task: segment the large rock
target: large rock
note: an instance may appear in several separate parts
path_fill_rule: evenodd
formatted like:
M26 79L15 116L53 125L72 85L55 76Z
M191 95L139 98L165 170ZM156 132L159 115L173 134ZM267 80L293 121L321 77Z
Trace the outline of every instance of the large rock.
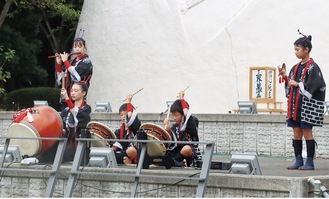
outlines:
M280 0L238 0L234 1L202 0L119 0L85 0L77 30L82 29L86 30L84 35L94 67L94 72L88 97L88 101L94 108L97 100L109 100L115 113L125 98L129 94L143 88L141 92L135 95L133 101L139 112L161 113L167 109L166 101L175 100L178 92L189 86L186 92L186 99L195 113L226 113L231 110L237 108L237 100L249 100L249 67L258 66L267 66L274 67L285 62L289 71L299 60L294 56L293 42L301 36L297 33L298 28L305 34L311 34L313 38L313 49L311 55L322 69L325 76L328 77L328 58L326 50L329 38L327 34L329 27L326 22L329 17L327 10L329 1L322 0L306 1L292 0L288 1ZM286 101L283 86L277 82L277 101L282 101L285 109Z

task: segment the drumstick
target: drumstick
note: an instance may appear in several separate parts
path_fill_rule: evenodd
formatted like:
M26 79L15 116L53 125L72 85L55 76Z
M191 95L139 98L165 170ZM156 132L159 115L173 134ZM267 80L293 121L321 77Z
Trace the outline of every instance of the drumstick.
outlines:
M65 88L65 72L63 72L62 83L62 88Z
M142 90L144 89L142 88L140 89L131 95L133 96L138 93ZM122 101L124 102L127 98Z
M170 111L171 105L171 103L168 107L167 113L167 117L166 117L168 121L169 119ZM165 128L166 130L168 127L166 123Z
M133 96L138 93L142 90L144 89L142 88L140 89L131 95L133 95Z
M182 91L184 92L190 87L188 86ZM179 98L179 95L176 97Z
M188 86L182 91L184 92L190 87Z

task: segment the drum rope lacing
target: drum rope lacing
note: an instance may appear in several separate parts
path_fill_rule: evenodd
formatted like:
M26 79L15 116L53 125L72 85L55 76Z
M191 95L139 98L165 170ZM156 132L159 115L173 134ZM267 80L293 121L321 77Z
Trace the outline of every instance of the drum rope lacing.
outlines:
M163 130L163 133L161 133L161 127L160 130L156 128L152 127L145 125L147 126L141 126L140 129L144 131L147 134L151 136L157 137L156 138L156 139L165 141L168 140L167 136L165 136L165 133L167 133L167 131ZM165 143L164 145L168 147L171 144L169 143Z
M162 138L162 140L167 140L167 138L163 135L154 129L150 128L143 128L145 129L141 129L143 130L147 133L149 133L158 137L158 136Z
M31 114L33 110L31 109L33 108L26 108L28 109L23 109L17 112L13 115L13 122L18 123L23 120L26 115L27 115L28 119L29 122L33 122L34 120Z
M111 139L111 137L105 133L105 131L95 128L91 127L90 130L91 132L91 130L101 133L104 137L105 135L105 138Z

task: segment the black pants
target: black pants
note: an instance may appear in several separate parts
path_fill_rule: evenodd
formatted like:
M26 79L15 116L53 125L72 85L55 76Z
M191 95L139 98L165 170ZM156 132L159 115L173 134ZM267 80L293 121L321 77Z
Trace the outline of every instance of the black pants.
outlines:
M41 154L37 157L39 161L39 163L48 163L52 164L54 161L56 154L58 146L58 141L55 145L45 152ZM74 144L70 144L65 147L64 155L63 158L62 163L66 162L70 162L74 160L74 157L76 152L76 148ZM90 149L89 147L86 147L85 152L83 155L83 160L82 164L85 165L87 165L89 161L89 157Z

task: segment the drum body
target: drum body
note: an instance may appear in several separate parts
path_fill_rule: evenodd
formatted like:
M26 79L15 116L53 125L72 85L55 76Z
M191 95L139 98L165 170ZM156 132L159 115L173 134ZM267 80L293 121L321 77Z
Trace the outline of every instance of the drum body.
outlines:
M103 140L101 139L116 139L116 137L115 133L112 132L110 128L99 122L93 121L92 121L88 123L86 128L88 129L91 135L91 138L98 139L101 141L92 141L91 143L91 147L109 147L115 143L113 141L109 141Z
M12 123L9 127L7 133L8 137L15 137L38 138L57 138L61 137L63 128L63 123L61 118L59 114L56 110L51 107L47 106L37 106L31 108L30 117L32 115L33 121L30 120L27 115L20 121L16 123ZM32 156L41 154L47 151L57 143L57 140L50 140L28 139L11 139L10 144L19 146L22 155Z
M140 129L144 131L147 135L147 139L149 140L166 141L170 141L172 140L171 137L167 131L161 127L157 125L150 123L145 123L140 126ZM164 156L166 153L166 149L170 144L171 143L151 142L149 143L147 143L147 152L149 156L153 157L160 156Z

